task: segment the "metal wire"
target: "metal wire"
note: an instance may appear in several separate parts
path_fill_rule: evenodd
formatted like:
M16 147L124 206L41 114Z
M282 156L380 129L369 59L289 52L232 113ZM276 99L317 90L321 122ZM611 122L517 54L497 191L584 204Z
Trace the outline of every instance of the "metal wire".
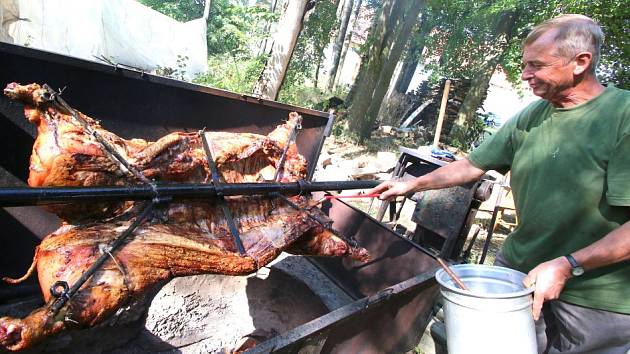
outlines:
M240 234L231 212L228 207L222 192L222 185L216 164L212 152L211 148L208 142L204 131L203 130L198 133L201 138L203 146L211 173L212 177L212 182L215 188L216 194L219 199L218 204L222 210L226 218L226 221L234 240L234 242L238 251L241 256L245 256L246 252L240 236Z
M155 183L150 180L124 159L124 157L120 155L116 149L105 139L84 119L70 106L62 99L60 93L55 92L48 84L44 84L43 86L46 95L44 98L50 102L58 105L71 114L74 119L82 125L84 129L98 141L104 149L104 151L108 157L124 166L127 171L140 181L150 186L155 191L156 187Z
M302 118L303 117L299 116L295 124L292 129L292 130L285 147L284 146L283 152L276 168L273 180L277 182L280 175L280 171L284 168L284 164L287 154L289 148L290 148L291 144L296 138L299 130L302 129Z
M48 85L44 84L44 98L50 102L59 106L71 114L74 119L82 125L86 132L93 136L96 141L99 142L107 156L116 162L137 179L150 187L152 193L152 197L150 201L146 202L142 211L127 229L120 234L104 252L99 257L80 277L70 288L66 281L58 281L53 284L50 290L52 296L56 298L49 310L54 317L60 310L79 290L98 269L111 257L119 268L120 267L112 255L134 231L152 212L155 205L161 201L158 197L157 186L133 166L127 162L125 158L85 120L69 105L61 97L61 92L57 93Z
M145 206L140 214L127 229L120 234L105 251L81 276L70 288L66 281L59 281L54 284L51 289L51 294L58 299L56 299L49 310L52 315L56 315L59 311L76 293L83 285L109 258L111 253L117 250L123 243L133 232L151 213L155 204L154 200L145 204ZM61 292L52 290L60 287L63 289Z

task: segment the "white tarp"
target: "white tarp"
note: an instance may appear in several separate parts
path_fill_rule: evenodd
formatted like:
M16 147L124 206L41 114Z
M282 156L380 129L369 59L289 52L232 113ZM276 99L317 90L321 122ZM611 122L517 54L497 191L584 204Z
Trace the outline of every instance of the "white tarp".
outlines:
M105 61L122 64L147 71L155 71L158 67L176 70L174 76L192 79L195 75L206 71L207 63L206 20L202 18L182 23L149 8L133 0L0 0L1 41L12 43L95 61Z
M13 39L9 35L8 31L8 27L17 20L17 11L18 13L17 5L17 1L10 1L0 0L0 41L4 42L13 43Z

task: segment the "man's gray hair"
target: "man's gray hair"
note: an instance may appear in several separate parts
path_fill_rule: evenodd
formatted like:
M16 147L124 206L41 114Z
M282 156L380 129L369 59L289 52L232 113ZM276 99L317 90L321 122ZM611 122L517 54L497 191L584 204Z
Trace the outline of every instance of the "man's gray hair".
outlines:
M592 54L592 61L590 65L589 70L594 73L599 61L600 55L600 49L604 39L604 35L600 26L592 19L586 16L577 14L565 14L545 21L534 28L523 42L524 47L534 42L544 33L553 29L558 30L555 38L559 54L569 60L574 56L580 52L587 51Z

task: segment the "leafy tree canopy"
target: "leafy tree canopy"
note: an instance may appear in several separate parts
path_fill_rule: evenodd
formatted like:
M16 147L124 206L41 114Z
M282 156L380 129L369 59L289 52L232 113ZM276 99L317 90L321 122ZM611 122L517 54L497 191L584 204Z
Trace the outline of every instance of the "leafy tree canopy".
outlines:
M601 24L606 35L598 74L603 82L609 82L626 89L630 89L630 47L628 43L628 29L630 25L630 9L623 0L484 0L480 1L458 0L426 0L426 8L423 17L431 29L430 34L423 39L427 49L423 56L428 62L424 69L431 71L434 79L445 77L472 78L490 56L500 53L500 65L512 83L519 83L521 72L521 42L534 25L562 13L580 13L592 17ZM277 21L283 1L279 0L275 14L270 11L272 0L257 0L253 6L249 0L212 0L207 33L208 52L212 59L210 64L221 68L233 66L241 68L239 76L217 72L210 82L225 88L241 87L245 93L247 84L256 78L255 72L264 62L264 58L257 56L260 42L269 35L267 23ZM281 99L303 104L295 94L299 87L312 85L322 62L322 54L337 29L335 0L319 0L307 17L289 68L281 94ZM204 0L138 0L144 4L180 21L189 21L203 16ZM509 44L504 50L495 40L496 25L504 11L513 11L518 13ZM382 6L383 0L363 0L364 7L375 12ZM372 42L369 36L361 51L365 55ZM232 58L228 63L226 57ZM233 75L235 82L230 81Z
M521 22L519 39L523 40L531 28L538 23L561 14L574 13L581 14L591 17L602 26L605 36L598 73L600 80L605 83L612 83L619 87L630 89L630 46L628 40L628 28L630 28L630 10L626 1L617 0L529 0L528 2L531 13ZM514 60L516 52L520 55L520 42L514 44L511 48L512 53L509 61L505 59L504 64L509 67L510 78L514 81L520 80L520 57L518 63Z
M238 55L249 54L251 46L265 37L264 28L264 21L275 21L278 16L272 13L264 1L255 6L248 6L247 1L222 0L212 0L210 12L207 24L208 28L207 33L208 55L227 54ZM203 16L205 0L138 0L143 4L170 17L183 22L199 18Z
M283 89L280 93L281 100L286 102L298 104L303 104L303 97L299 97L299 92L290 89L295 86L299 86L316 77L322 63L324 50L335 36L339 26L339 22L335 21L337 8L333 2L329 0L318 1L315 6L309 13L295 48L285 79Z
M630 26L630 11L622 0L531 0L521 1L509 0L474 2L462 0L438 1L433 0L427 3L427 17L434 29L426 40L429 61L426 69L432 72L432 77L436 79L440 77L454 77L471 78L486 59L501 50L494 38L494 30L501 13L512 10L518 14L509 44L502 54L500 64L507 74L510 81L515 84L520 82L521 66L521 43L535 25L558 15L566 13L577 13L587 15L600 23L606 35L602 53L598 75L603 82L610 82L627 89L630 85L630 50L627 30Z

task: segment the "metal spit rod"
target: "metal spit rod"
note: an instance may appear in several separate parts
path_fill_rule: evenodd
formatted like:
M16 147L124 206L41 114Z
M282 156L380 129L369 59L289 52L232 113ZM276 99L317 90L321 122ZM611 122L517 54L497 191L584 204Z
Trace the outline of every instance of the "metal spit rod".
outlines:
M153 189L145 184L121 187L114 186L92 187L40 187L36 188L22 187L6 187L0 188L0 207L42 205L77 202L96 202L152 199L155 195ZM285 195L298 195L318 191L348 190L373 188L381 182L372 179L362 181L330 181L314 182L304 181L280 183L221 183L219 188L222 195L227 196L252 195L268 195L274 193ZM155 188L158 195L175 199L203 199L214 198L218 196L217 187L211 184L181 184L157 184Z

